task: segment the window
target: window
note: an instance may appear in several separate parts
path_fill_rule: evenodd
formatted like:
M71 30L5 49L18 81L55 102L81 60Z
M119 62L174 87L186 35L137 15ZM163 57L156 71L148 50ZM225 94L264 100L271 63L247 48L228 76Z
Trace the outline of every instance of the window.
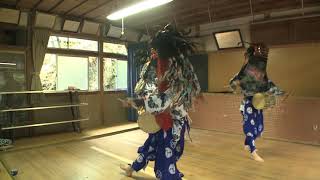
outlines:
M85 55L86 53L82 53L83 55L78 55L72 51L68 50L87 51L98 52L98 41L83 39L69 37L57 36L50 36L48 44L48 48L52 50L51 53L53 54L46 54L40 74L43 90L53 90L60 91L67 90L69 86L71 86L81 90L90 91L94 91L99 90L99 63L98 58L93 56L98 56L98 53L90 53L91 55ZM65 49L66 53L63 54L72 54L70 55L55 54L53 49Z
M219 50L231 48L239 48L243 47L243 43L240 30L233 30L229 31L226 31L213 33L217 46Z
M48 44L48 48L68 49L77 50L96 51L97 53L98 49L98 41L83 39L66 37L54 36L50 36Z
M53 90L60 91L67 90L70 85L81 90L90 91L94 91L99 90L99 64L103 65L103 78L103 88L108 91L123 90L127 90L127 80L128 64L126 60L119 60L126 57L128 53L125 45L106 42L103 42L103 52L105 56L102 60L102 64L97 57L99 53L98 41L92 40L82 39L64 36L50 36L48 44L48 48L51 52L46 54L40 74L43 90ZM114 59L119 58L121 59Z
M25 68L25 57L24 53L16 53L4 52L0 52L0 91L21 91L26 89Z
M118 54L123 55L127 55L128 53L127 54L127 49L125 45L121 44L107 43L103 43L103 52L108 53Z
M126 90L127 88L127 61L114 59L108 58L104 58L103 77L104 75L103 83L104 81L104 89L107 90Z
M74 56L70 56L54 54L46 54L42 68L40 74L43 90L54 90L61 91L66 90L70 86L76 87L77 89L84 90L94 91L99 89L99 84L98 71L99 67L98 62L98 58L96 57Z

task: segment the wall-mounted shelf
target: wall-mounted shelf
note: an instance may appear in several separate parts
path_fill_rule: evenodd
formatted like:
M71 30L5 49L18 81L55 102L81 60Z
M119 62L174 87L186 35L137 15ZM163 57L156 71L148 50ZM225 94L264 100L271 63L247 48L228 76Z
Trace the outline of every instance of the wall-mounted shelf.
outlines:
M64 108L71 107L75 107L86 106L89 104L85 103L81 103L79 104L75 104L63 105L59 105L45 106L33 107L17 108L12 108L8 109L0 110L0 113L6 112L10 112L27 111L38 110L51 109Z

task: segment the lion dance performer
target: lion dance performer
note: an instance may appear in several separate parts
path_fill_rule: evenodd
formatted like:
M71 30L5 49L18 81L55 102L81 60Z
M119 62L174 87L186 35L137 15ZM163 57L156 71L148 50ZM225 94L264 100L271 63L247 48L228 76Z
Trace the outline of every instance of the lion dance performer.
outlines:
M199 82L191 64L188 59L189 55L194 52L193 44L187 40L183 34L179 32L171 25L167 25L155 35L150 44L151 48L151 56L143 67L140 75L140 79L136 86L135 92L139 98L126 102L130 105L145 109L145 111L154 115L157 123L162 129L157 132L149 135L143 146L138 149L139 156L132 164L126 165L121 165L127 176L131 176L134 171L137 172L147 166L149 161L155 161L154 171L157 179L164 180L177 180L182 179L183 175L177 168L177 162L183 154L184 146L184 136L185 132L190 130L188 112L193 106L194 98L200 94L200 87Z
M245 62L240 71L240 72L233 77L230 82L230 86L234 92L236 90L238 85L240 85L242 93L244 94L244 98L241 104L240 109L241 113L243 116L243 130L246 136L244 144L246 149L250 150L253 159L260 162L264 161L257 153L255 142L256 138L261 136L264 129L263 110L261 109L256 109L253 104L253 96L258 93L262 93L271 96L280 95L284 93L270 80L268 78L266 70L267 66L269 50L264 44L260 43L258 44L251 44L247 50L245 54Z

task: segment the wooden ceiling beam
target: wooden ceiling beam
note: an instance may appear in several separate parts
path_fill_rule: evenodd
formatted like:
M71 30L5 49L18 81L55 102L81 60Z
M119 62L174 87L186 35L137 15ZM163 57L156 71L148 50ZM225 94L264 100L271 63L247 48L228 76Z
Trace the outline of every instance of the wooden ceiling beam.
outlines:
M198 23L205 23L217 21L226 20L232 18L237 18L259 13L263 13L267 11L273 11L286 10L296 8L301 8L301 0L296 1L290 0L267 0L263 1L257 0L196 0L198 1L190 0L176 0L171 3L162 7L156 8L154 10L145 12L131 17L127 17L126 23L130 27L137 27L141 28L145 27L145 24L148 24L148 27L162 25L166 23L175 21L178 26L200 25ZM94 17L103 20L110 12L104 14L102 9L100 10L91 9L90 11L96 11L92 15L94 16L99 14L101 15ZM307 4L318 3L317 0L304 0L304 8ZM89 11L82 13L82 16L86 16L89 12ZM140 21L143 17L143 22Z
M182 21L180 20L182 19L186 19L191 18L194 16L206 14L208 13L208 6L200 6L202 7L198 7L186 9L176 12L175 16L178 22ZM249 15L250 11L248 6L249 4L249 3L248 2L246 3L236 4L236 6L230 10L230 6L222 8L217 7L218 11L217 10L213 12L212 13L212 19L216 19L215 18L214 16L217 14L223 14L227 12L233 12L242 11L240 12L247 11ZM150 19L150 21L159 21L157 20L165 17L169 17L173 15L169 14L169 15L165 13L161 16L157 16L154 18ZM227 9L228 7L229 9ZM248 8L245 8L246 7ZM210 21L210 18L209 19Z
M178 16L177 20L180 21L184 21L189 19L193 19L195 17L200 17L198 16L204 17L206 16L207 18L206 19L210 20L209 15L208 17L208 12L204 11L198 11L200 12L193 13L188 15Z
M205 11L207 14L208 10L208 5L206 4L202 5L192 6L194 5L189 5L188 8L183 8L185 9L177 8L182 10L171 10L175 12L176 13L162 13L163 15L156 16L155 18L152 18L152 21L156 20L156 21L161 18L166 17L174 16L178 19L183 16L187 17L191 17L195 14L203 14ZM249 13L248 3L249 4L248 2L239 2L241 3L234 4L231 7L230 5L221 7L216 6L215 9L215 10L212 14L212 19L214 19L215 14L227 11L232 11L240 9L238 8L243 8L247 7ZM220 0L220 4L222 4L221 2ZM214 2L209 2L212 3ZM232 8L233 7L235 8Z
M55 10L58 6L62 4L65 0L61 0L58 2L47 11L50 12L51 12Z
M199 13L203 13L206 9L206 7L203 7L203 10L202 8L190 9L185 9L180 11L176 11L176 13L165 13L169 10L162 10L159 12L157 12L157 15L151 16L147 16L151 18L149 18L144 21L147 23L154 21L159 21L161 19L172 19L170 18L175 17L177 19L181 18L181 16L189 16L191 14ZM175 11L174 8L168 11ZM182 12L184 13L181 13Z
M85 3L89 1L88 0L84 0L78 4L65 12L64 15L67 15L71 12L79 7Z
M319 6L320 5L320 1L318 0L304 0L304 7L317 6Z
M201 2L197 1L189 0L175 0L177 1L173 1L174 5L172 3L170 6L166 6L162 7L161 8L157 14L154 18L149 16L148 15L149 19L144 22L147 23L154 21L158 21L159 20L157 19L174 17L179 18L179 16L192 14L193 13L197 13L196 11L207 11L209 5L222 5L223 9L226 8L230 8L235 5L239 6L238 3L234 4L230 4L230 1L222 0L209 0L209 4L208 5L208 0L200 0ZM94 19L101 18L105 18L109 13L107 14L99 15L95 17L94 18ZM244 7L243 0L240 0L241 5L240 6ZM215 7L215 9L221 9L221 7ZM203 2L207 2L205 3L201 3ZM212 14L215 14L215 10L214 13ZM187 4L188 6L185 5Z
M38 0L38 2L30 9L35 10L39 7L38 6L44 1L42 0Z
M94 11L101 7L106 5L112 2L114 0L108 0L102 3L87 11L79 15L79 16L83 17L89 13Z
M210 20L207 15L208 14L200 14L191 18L185 19L178 19L178 20L180 23L181 24L196 22L200 20L201 19L202 19L206 22L209 23L210 21Z
M16 2L15 7L18 8L19 6L19 2L20 4L21 0L16 0Z
M185 28L198 25L203 24L209 23L211 22L207 19L205 19L201 17L200 17L196 19L195 19L192 21L184 22L180 23L180 28Z
M271 11L276 9L289 8L300 8L300 3L295 1L287 1L289 0L278 1L272 0L272 1L265 3L257 3L257 1L253 1L253 10L254 14L256 12Z

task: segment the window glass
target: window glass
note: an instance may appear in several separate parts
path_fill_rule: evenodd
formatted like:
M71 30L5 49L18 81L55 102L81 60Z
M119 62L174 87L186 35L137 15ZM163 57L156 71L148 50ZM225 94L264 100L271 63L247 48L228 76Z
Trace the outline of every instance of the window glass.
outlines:
M103 69L104 79L103 78L104 85L104 89L107 90L123 90L127 89L127 61L125 61L114 59L108 58L104 58L104 65Z
M82 57L59 56L58 56L57 61L57 65L58 69L57 74L57 86L56 90L67 90L69 86L75 87L75 88L83 90L88 90L88 58Z
M0 91L21 91L26 89L25 68L25 55L22 53L16 53L0 52Z
M76 88L81 90L85 90L94 91L99 89L99 65L97 57L83 57L69 56L53 54L46 54L42 68L40 74L43 90L53 90L62 91L68 89L69 86L72 86Z
M48 44L48 48L52 48L67 49L79 50L94 51L98 51L98 42L93 40L82 39L76 38L63 37L57 36L50 36Z
M104 42L106 43L103 43L103 52L108 53L119 54L123 55L127 55L128 53L127 54L127 49L125 45L121 44L109 43Z

